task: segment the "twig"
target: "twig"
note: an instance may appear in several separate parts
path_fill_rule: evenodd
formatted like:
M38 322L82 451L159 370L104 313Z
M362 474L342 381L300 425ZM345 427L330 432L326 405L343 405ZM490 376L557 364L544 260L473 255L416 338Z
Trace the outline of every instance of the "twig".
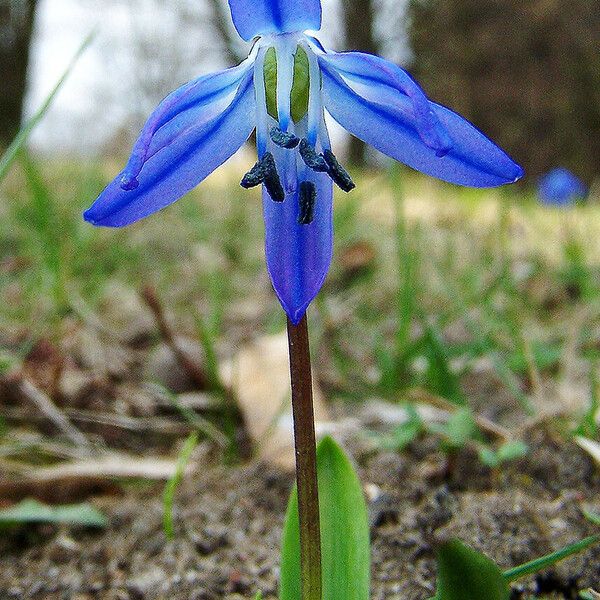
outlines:
M159 417L149 418L135 418L117 414L75 409L66 409L64 414L72 421L80 423L90 423L135 432L150 432L174 435L180 435L188 433L190 429L188 425L168 419ZM30 415L25 411L18 409L1 408L0 416L12 421L39 420L49 419L46 415Z
M26 497L33 497L51 502L72 502L77 498L86 497L89 493L108 492L118 493L119 489L117 481L127 479L139 479L155 481L165 481L172 477L176 470L177 461L109 453L92 458L88 457L79 461L42 468L23 468L15 478L3 477L0 481L0 498L8 498L16 500Z
M145 286L140 295L151 311L156 321L157 326L165 342L188 375L201 390L205 390L210 388L208 377L200 367L181 347L177 341L176 337L168 323L156 291L151 286Z
M9 379L9 385L11 385L16 395L31 403L69 439L77 446L89 447L90 443L86 436L73 425L65 415L52 401L50 397L37 387L30 381L21 375L17 375Z
M226 435L216 427L208 420L195 413L192 409L188 408L181 404L177 396L173 394L168 394L167 389L165 392L172 405L182 416L188 423L192 427L196 429L218 444L222 448L227 448L231 442Z
M415 401L421 402L450 413L455 413L460 407L441 397L432 394L420 388L411 391L411 395ZM483 431L494 437L499 438L503 441L508 441L514 437L509 430L485 417L478 415L474 415L474 419L478 427Z

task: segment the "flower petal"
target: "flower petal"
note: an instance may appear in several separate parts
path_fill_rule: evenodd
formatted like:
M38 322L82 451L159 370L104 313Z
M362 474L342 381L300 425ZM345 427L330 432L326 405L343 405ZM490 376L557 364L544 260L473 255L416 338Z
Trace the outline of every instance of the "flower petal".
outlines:
M322 12L320 0L228 0L234 24L239 34L244 40L249 41L255 36L309 30L319 30L321 26Z
M459 115L440 105L430 102L431 110L449 136L452 145L444 156L428 145L424 143L416 121L413 102L410 98L387 85L383 85L372 78L359 77L355 74L350 78L341 75L321 55L320 60L323 76L323 90L326 108L337 122L351 133L387 155L421 172L455 184L473 187L494 187L515 182L523 176L523 170L504 152L475 127Z
M84 218L95 226L122 227L152 214L174 202L195 187L236 152L249 137L254 128L255 116L255 105L252 68L248 68L244 74L237 88L233 88L235 95L224 107L222 94L201 96L206 102L201 101L192 109L185 108L187 103L174 104L170 111L164 110L160 119L153 119L157 123L167 120L146 145L147 156L134 178L131 163L137 160L134 156L127 167L102 193L93 205L84 214ZM211 115L207 120L203 114Z
M264 217L266 229L266 256L268 269L274 289L286 313L294 324L299 323L310 304L321 288L329 270L333 252L333 184L328 175L305 169L304 180L314 183L317 190L317 197L314 211L315 217L311 224L301 226L298 222L300 211L298 189L287 193L284 203L273 202L267 191L263 190Z
M421 88L408 73L396 65L374 55L357 52L348 52L338 53L330 52L328 53L319 53L319 59L341 75L369 85L373 84L388 87L390 92L400 94L409 98L411 102L414 115L414 124L423 142L435 151L438 156L444 156L450 150L452 143L447 132L433 110L431 103Z
M188 127L207 122L219 114L229 104L230 98L236 91L242 79L253 66L254 57L253 55L236 67L201 77L184 85L163 100L147 121L133 149L123 176L123 186L132 189L137 186L137 178L145 162L160 150L169 144Z

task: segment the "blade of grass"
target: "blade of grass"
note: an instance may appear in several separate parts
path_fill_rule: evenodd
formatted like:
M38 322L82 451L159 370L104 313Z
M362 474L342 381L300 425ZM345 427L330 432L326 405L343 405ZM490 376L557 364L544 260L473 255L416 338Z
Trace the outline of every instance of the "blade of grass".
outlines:
M584 509L583 513L586 519L595 525L600 526L600 514L595 513Z
M599 429L596 421L596 417L600 411L600 398L598 391L599 382L596 372L596 364L593 362L590 373L590 384L591 388L590 405L586 412L583 416L579 425L575 430L574 435L594 439L598 438Z
M205 354L205 368L206 374L209 380L210 388L221 394L225 394L225 390L222 383L219 375L217 354L215 349L216 345L216 336L213 328L208 326L201 315L195 314L195 321L197 334Z
M534 574L555 564L569 557L579 553L591 547L596 544L600 543L600 535L594 535L586 538L548 555L524 564L504 572L504 576L507 581L512 582L527 576Z
M493 350L496 346L494 342L487 333L481 331L481 327L477 325L468 313L468 309L464 304L459 294L455 292L455 297L459 303L461 311L463 315L465 327L470 335L473 337L473 346L482 354L488 354L495 372L502 382L517 400L528 415L533 416L536 414L536 410L528 396L522 391L519 385L517 377L506 362Z
M174 498L176 490L183 478L184 473L191 456L199 441L198 433L194 432L187 439L179 455L175 472L165 487L163 497L163 529L168 540L173 540L175 536L173 510Z
M43 119L58 93L70 75L72 71L82 55L92 42L96 34L94 29L85 39L75 54L64 72L42 105L35 114L28 122L24 124L11 144L0 159L0 182L3 180L11 165L33 130L39 123Z
M443 339L442 334L434 322L428 322L426 318L422 319L424 330L423 341L425 345L425 351L428 361L427 386L435 393L447 399L457 406L467 406L467 400L461 389L459 377L455 373L452 368L449 354Z
M61 312L68 304L64 284L64 261L62 257L60 224L54 210L54 199L35 162L23 148L18 154L30 192L32 204L34 211L37 230L40 240L42 260L51 279L50 290L55 302L57 311Z
M409 369L406 363L406 352L410 342L411 324L415 315L416 299L416 291L417 257L411 242L406 220L405 197L401 177L401 168L395 164L390 170L390 182L394 199L396 226L395 230L398 272L397 309L397 316L395 368L395 376L399 385Z

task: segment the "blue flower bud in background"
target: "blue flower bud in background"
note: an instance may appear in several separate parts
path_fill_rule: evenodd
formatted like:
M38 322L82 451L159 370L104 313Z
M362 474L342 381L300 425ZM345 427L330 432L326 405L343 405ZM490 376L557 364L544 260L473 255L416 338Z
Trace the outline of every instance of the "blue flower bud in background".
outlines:
M570 171L564 168L557 168L550 171L539 180L538 191L539 200L544 204L552 206L569 206L586 197L588 191L586 185Z

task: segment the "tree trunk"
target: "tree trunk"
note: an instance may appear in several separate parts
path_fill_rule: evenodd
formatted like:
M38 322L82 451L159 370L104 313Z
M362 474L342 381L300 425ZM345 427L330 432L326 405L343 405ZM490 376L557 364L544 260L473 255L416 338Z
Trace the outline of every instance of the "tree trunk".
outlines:
M5 145L10 142L20 127L23 114L23 106L26 89L26 79L34 17L37 0L0 0L0 72L2 76L2 83L0 87L0 145Z
M355 50L374 54L378 54L378 46L374 34L374 0L344 0L345 49ZM355 166L363 166L366 161L366 145L360 140L352 136L350 140L348 151L348 161Z

